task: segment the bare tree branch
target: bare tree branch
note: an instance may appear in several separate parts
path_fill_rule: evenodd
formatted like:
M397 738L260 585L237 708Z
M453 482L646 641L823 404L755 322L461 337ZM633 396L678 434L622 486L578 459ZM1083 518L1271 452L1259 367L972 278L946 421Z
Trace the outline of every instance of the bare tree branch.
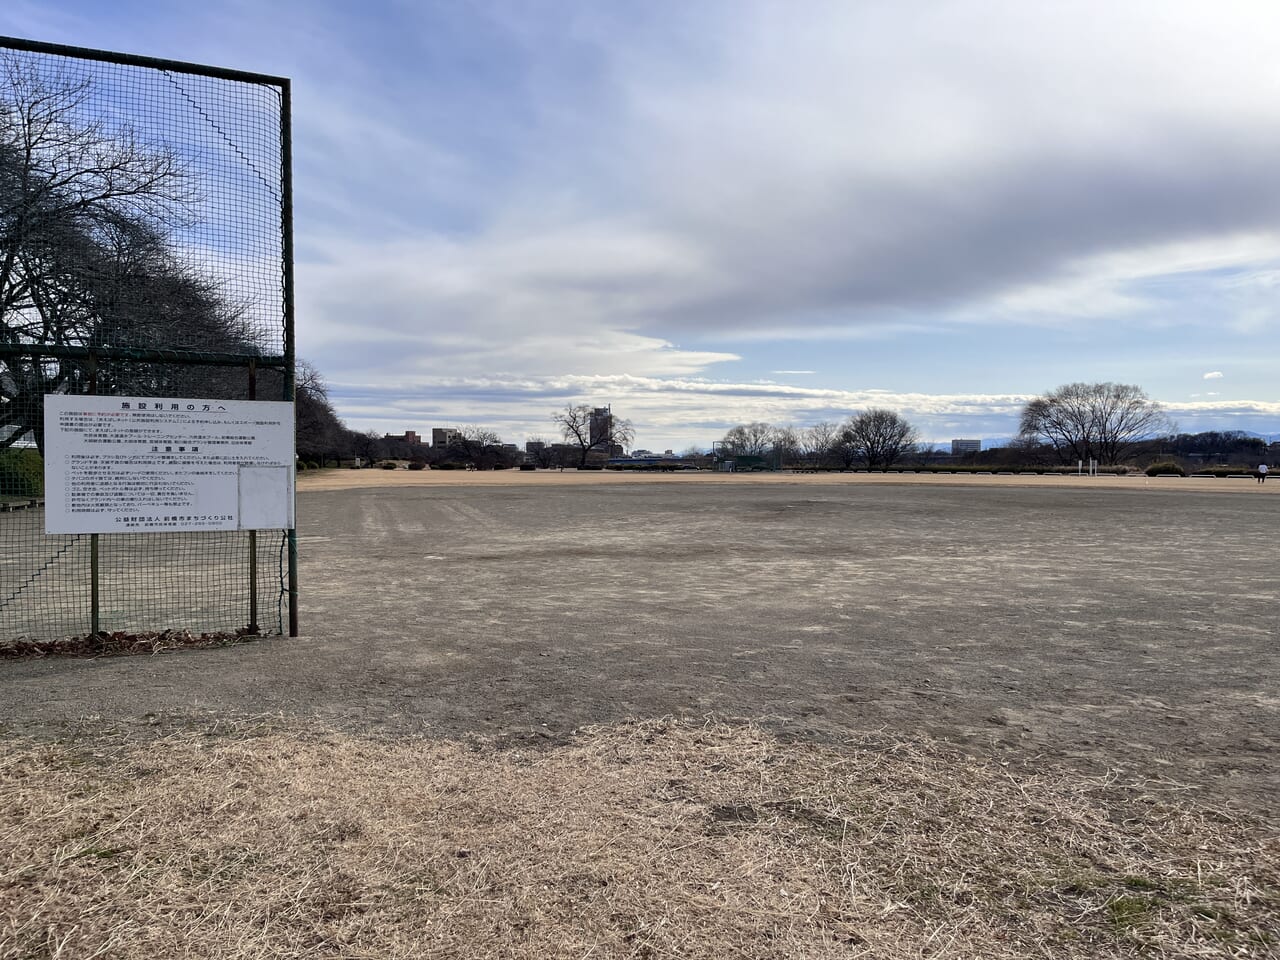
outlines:
M552 413L551 419L558 428L565 443L576 448L579 456L579 467L586 466L591 453L602 453L607 457L613 447L628 447L634 439L634 430L631 421L615 417L608 407L594 408L586 404L571 405Z
M1162 407L1137 386L1107 382L1089 384L1076 382L1062 386L1026 404L1020 418L1019 437L1022 441L1043 443L1053 450L1061 462L1097 460L1100 464L1115 465L1130 456L1142 441L1171 432L1172 424Z
M870 469L882 469L890 467L912 451L918 440L918 434L914 427L899 414L887 409L871 408L850 418L842 428L841 439L852 462L862 462Z

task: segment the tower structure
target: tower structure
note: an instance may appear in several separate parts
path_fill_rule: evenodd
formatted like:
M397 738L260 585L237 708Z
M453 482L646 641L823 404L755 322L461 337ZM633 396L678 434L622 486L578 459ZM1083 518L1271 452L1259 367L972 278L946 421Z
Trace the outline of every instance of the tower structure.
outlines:
M592 408L589 424L589 443L593 448L607 443L611 440L613 432L613 424L611 410L611 406Z

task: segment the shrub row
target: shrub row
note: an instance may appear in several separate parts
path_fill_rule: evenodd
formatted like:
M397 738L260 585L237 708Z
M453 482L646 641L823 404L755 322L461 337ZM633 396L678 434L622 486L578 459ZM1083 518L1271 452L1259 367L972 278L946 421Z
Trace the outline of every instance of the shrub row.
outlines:
M11 449L0 452L0 497L27 498L38 498L43 496L43 461L39 453L33 449Z
M1050 475L1076 475L1080 469L1074 466L1041 466L963 465L961 466L928 466L917 468L918 472L939 473L1000 473ZM1133 471L1129 466L1099 466L1096 471L1100 475L1124 476Z
M1243 475L1258 476L1258 471L1254 468L1243 466L1227 466L1208 466L1191 468L1190 473L1198 475L1210 475L1216 477L1239 476Z
M878 468L871 470L864 468L793 468L805 472L890 473L967 474L991 474L1002 473L1018 475L1024 474L1045 475L1077 475L1077 467L1057 466L950 465L927 465L925 466L897 466L885 469ZM1098 468L1099 475L1115 475L1122 476L1134 472L1132 468L1125 466L1107 466Z
M1242 466L1217 465L1192 468L1190 472L1198 477L1206 475L1219 478L1244 475L1257 477L1258 473L1256 469ZM1145 470L1146 476L1188 476L1188 471L1179 464L1171 460L1152 464Z

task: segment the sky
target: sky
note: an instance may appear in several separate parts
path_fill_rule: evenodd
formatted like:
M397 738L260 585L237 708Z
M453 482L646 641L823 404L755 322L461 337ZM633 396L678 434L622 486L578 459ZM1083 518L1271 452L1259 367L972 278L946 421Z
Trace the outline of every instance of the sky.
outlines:
M292 78L298 351L324 375L337 411L350 427L393 433L466 423L493 428L509 443L555 436L550 414L572 403L607 404L635 425L635 446L656 450L708 446L734 424L756 420L803 426L876 406L898 410L929 440L1011 437L1027 399L1072 381L1134 383L1164 405L1180 430L1236 429L1280 435L1280 3L1182 0L773 0L476 0L258 1L8 0L0 8L0 34L205 63Z

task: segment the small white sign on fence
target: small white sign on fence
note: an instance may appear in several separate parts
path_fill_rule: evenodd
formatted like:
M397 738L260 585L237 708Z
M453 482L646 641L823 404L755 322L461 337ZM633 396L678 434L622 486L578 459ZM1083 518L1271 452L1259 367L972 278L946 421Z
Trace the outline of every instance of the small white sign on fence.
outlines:
M294 523L294 405L288 402L46 395L44 405L46 533L117 533L292 528Z

